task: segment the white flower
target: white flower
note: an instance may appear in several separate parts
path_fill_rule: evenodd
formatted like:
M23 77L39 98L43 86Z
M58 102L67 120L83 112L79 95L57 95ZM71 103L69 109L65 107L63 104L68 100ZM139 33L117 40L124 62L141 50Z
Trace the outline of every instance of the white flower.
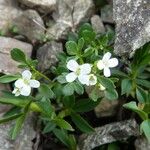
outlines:
M32 79L31 80L32 75L30 71L28 70L26 70L22 72L22 78L18 79L15 83L15 87L12 93L16 95L15 96L23 95L24 96L29 96L31 92L31 88L38 88L40 86L40 82L36 80Z
M92 67L91 65L87 63L80 65L74 60L69 60L67 64L67 68L71 71L72 71L72 72L66 75L66 81L68 82L72 82L76 80L78 78L79 81L83 84L85 84L86 80L85 82L86 79L84 78L86 74L87 76L91 71L91 67Z
M106 77L110 77L111 75L110 69L108 68L112 68L117 66L118 64L118 60L115 58L109 58L111 57L111 53L109 52L108 52L103 56L102 60L100 60L98 61L97 66L99 70L103 70L104 76Z
M106 89L102 84L99 84L99 88L102 92L103 91Z
M94 74L90 74L88 75L84 75L83 78L84 82L82 83L88 86L91 86L96 84L97 82L97 78Z

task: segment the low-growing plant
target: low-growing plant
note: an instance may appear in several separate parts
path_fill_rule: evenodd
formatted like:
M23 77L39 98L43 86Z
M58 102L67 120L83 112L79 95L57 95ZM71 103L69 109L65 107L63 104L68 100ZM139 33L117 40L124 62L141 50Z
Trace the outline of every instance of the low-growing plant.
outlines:
M39 118L44 125L42 132L47 133L51 132L63 143L71 150L75 150L77 146L74 133L75 129L85 133L90 133L94 132L94 128L82 117L83 113L93 110L100 102L103 97L111 101L119 99L117 96L126 95L126 99L130 94L135 100L137 99L139 104L137 107L136 102L129 102L123 106L139 114L143 121L141 128L144 132L147 138L150 139L149 106L149 101L150 97L149 90L149 68L147 67L150 59L149 44L145 45L142 49L137 50L131 63L132 64L124 64L113 55L113 37L111 33L97 35L90 25L86 23L79 30L77 34L74 33L69 36L69 41L66 42L66 51L58 55L58 65L52 67L48 70L48 74L41 72L36 69L38 64L37 60L33 60L27 57L20 49L14 48L11 52L11 58L19 63L18 67L24 70L21 74L12 75L12 74L1 76L0 81L2 83L13 83L14 90L12 92L3 92L3 95L0 99L0 103L13 105L14 107L1 118L0 123L4 123L12 120L16 120L15 124L10 133L12 139L15 139L21 129L26 118L30 112L39 112ZM116 89L116 85L118 90L121 86L121 94ZM36 88L35 92L33 92L32 88ZM122 65L126 67L122 69Z

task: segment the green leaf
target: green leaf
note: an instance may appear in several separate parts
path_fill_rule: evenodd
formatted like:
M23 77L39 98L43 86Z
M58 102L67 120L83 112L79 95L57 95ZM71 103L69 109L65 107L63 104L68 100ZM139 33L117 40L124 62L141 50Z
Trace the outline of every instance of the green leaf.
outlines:
M56 126L57 125L52 122L48 122L44 128L43 130L43 134L49 133L50 132L55 129Z
M70 124L66 121L65 120L60 118L57 118L52 121L59 126L59 127L70 131L74 131L74 130Z
M22 113L18 114L17 114L9 116L4 118L0 118L0 124L13 120L23 115L22 114Z
M100 97L101 97L99 93L100 89L99 91L95 86L94 90L93 88L90 94L89 93L89 98L94 101L96 102Z
M63 88L63 93L65 96L69 96L73 95L74 91L74 87L72 83L70 83L66 84Z
M116 90L114 89L110 90L112 89L107 89L103 92L105 93L105 97L110 100L117 100L118 98L118 94Z
M25 119L25 115L24 114L22 115L16 120L15 125L13 129L11 134L11 138L12 140L16 139L17 135L18 135L22 127L23 123Z
M149 89L150 87L150 81L146 80L138 79L136 79L136 82L137 84Z
M66 45L67 53L70 55L76 55L78 51L78 48L76 42L72 41L68 41L67 43L66 41Z
M12 59L18 62L25 63L26 63L26 57L24 53L24 52L17 48L13 48L15 49L11 50L11 55Z
M150 119L146 120L145 120L141 123L140 128L140 130L143 131L148 141L150 142Z
M137 87L136 90L136 95L139 102L144 103L147 101L148 97L148 92L141 88L142 87Z
M65 79L66 74L63 74L57 77L57 81L62 84L67 83L66 78Z
M123 107L126 107L124 108L129 109L135 112L144 120L145 120L149 117L148 116L144 111L137 107L136 102L132 101L131 102L124 104Z
M78 40L78 50L81 51L83 49L84 45L84 40L85 39L81 38Z
M32 101L29 101L24 108L23 113L20 117L16 120L15 125L11 133L11 137L13 140L16 139L16 138L20 131L22 127L26 117L27 113L28 113L31 102Z
M79 112L87 112L92 110L99 104L101 99L97 100L96 102L91 100L92 99L81 99L77 101L73 108L74 111Z
M13 97L15 98L7 98L1 97L0 99L0 103L5 104L9 104L21 107L23 107L30 101L28 100L24 100L18 97L18 98Z
M92 26L88 23L86 23L82 25L79 30L79 36L82 37L83 30L84 32L85 30L88 31L93 31Z
M82 95L84 92L84 87L78 82L74 82L73 84L74 88L74 92L75 90L77 94Z
M50 119L54 111L51 104L49 100L45 100L44 102L40 101L41 102L36 102L36 103L39 107L44 115L48 116Z
M0 77L0 83L8 83L16 80L21 77L18 75L4 75Z
M95 32L86 30L82 32L82 37L84 38L85 42L90 43L94 40L95 40L95 36L96 36Z
M84 52L83 57L87 57L93 54L94 50L92 47L89 47L85 49Z
M104 77L99 77L98 79L100 83L101 84L107 89L114 89L115 87L114 83L108 78Z
M67 96L63 97L63 104L68 108L72 108L74 106L75 102L75 98L72 94L72 96Z
M57 129L55 128L53 131L53 132L57 138L69 148L70 148L69 140L67 139L69 139L67 135L63 130Z
M124 95L125 93L128 94L131 92L132 86L132 81L128 79L124 79L123 81L122 79L121 86L121 95Z
M71 118L74 123L82 132L89 133L94 132L94 129L89 125L87 121L86 121L79 115L73 112L71 114Z
M39 90L38 88L40 96L41 97L45 97L47 99L51 99L55 97L55 94L54 93L47 84L41 84Z

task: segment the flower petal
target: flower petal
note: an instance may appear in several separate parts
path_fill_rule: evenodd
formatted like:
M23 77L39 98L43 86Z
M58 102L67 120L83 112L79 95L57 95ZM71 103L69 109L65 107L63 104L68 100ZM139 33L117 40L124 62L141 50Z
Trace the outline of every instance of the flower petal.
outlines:
M20 94L20 90L17 88L13 88L15 89L11 92L14 94L16 95L14 96L19 96Z
M80 74L86 75L90 73L91 71L91 69L92 65L87 63L80 66Z
M29 78L30 80L32 75L31 72L28 70L26 70L22 72L22 75L23 79L29 80Z
M111 75L110 69L108 68L104 68L104 76L106 77L110 77Z
M20 90L20 94L24 96L29 96L31 92L31 87L28 85L24 85Z
M74 71L74 72L78 69L79 65L78 64L75 60L71 59L73 60L69 60L67 63L67 67L70 71Z
M74 72L72 72L66 75L66 81L69 82L74 82L72 81L76 80L77 76Z
M99 60L97 63L97 68L100 70L104 69L105 65L104 65L102 60Z
M79 82L84 85L87 84L85 85L89 85L89 76L87 75L79 75L78 78Z
M111 54L112 53L108 52L106 53L105 53L102 60L104 61L104 62L109 60L111 56Z
M40 82L36 80L30 80L30 85L32 88L36 88L40 87Z
M94 74L90 74L89 77L89 85L95 85L97 82L97 78Z
M99 88L102 92L103 91L106 89L102 84L99 84Z
M118 64L118 59L116 58L111 58L109 61L109 67L116 67Z
M14 87L20 88L24 86L24 80L22 79L17 79L19 80L15 81L14 85L16 86Z

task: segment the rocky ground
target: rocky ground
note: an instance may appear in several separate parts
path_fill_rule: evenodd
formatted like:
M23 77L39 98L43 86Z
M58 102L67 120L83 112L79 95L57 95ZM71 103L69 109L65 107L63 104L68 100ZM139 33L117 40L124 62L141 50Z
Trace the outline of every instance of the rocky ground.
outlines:
M19 71L16 62L10 59L10 52L12 48L17 48L21 49L30 57L39 59L39 70L44 71L57 63L56 54L64 50L64 44L68 37L68 34L77 30L82 23L87 22L91 23L97 33L103 33L107 31L112 31L116 30L116 36L114 48L116 55L130 57L136 49L140 47L150 40L150 0L108 0L40 0L0 0L0 55L0 73L3 74L15 73ZM10 141L7 135L8 130L12 124L0 125L0 150L29 150L33 149L44 150L57 150L53 146L51 139L45 138L41 138L45 141L40 141L40 136L36 130L34 130L33 116L31 115L26 124L21 134L16 141ZM131 135L135 136L139 135L137 123L133 120L128 120L125 122L116 122L100 127L96 128L97 132L92 135L82 135L81 137L82 141L80 145L82 150L90 150L95 147L122 139L126 139ZM117 113L119 105L119 102L102 101L100 106L95 109L96 118L106 118L111 120ZM146 143L144 138L141 137L135 141L136 150L146 150L150 149L150 145ZM0 115L7 111L11 106L1 106L0 107ZM0 84L0 90L11 90L11 86L7 85L5 86ZM47 143L51 143L51 148L47 146ZM122 133L119 138L118 133Z

